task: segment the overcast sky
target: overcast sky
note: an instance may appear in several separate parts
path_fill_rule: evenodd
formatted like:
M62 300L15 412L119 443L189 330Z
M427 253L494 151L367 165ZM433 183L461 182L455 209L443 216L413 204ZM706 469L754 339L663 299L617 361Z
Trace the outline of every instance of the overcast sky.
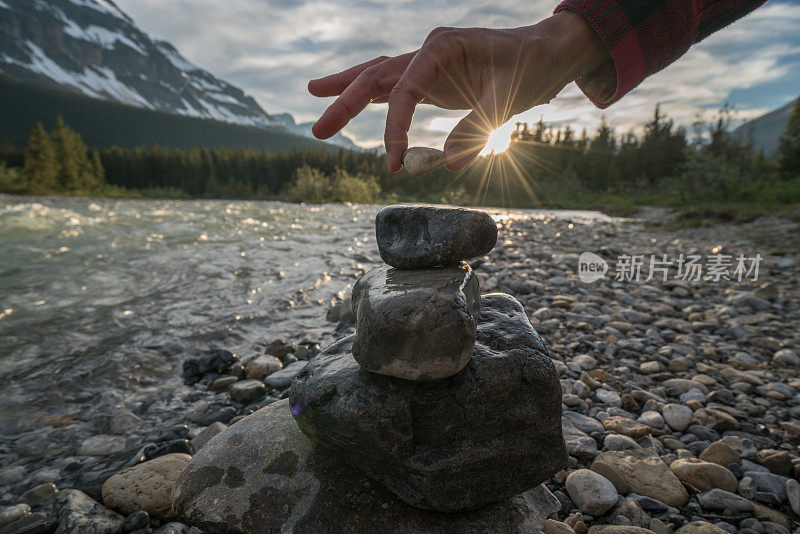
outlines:
M307 81L380 55L394 55L416 49L431 29L437 26L515 27L535 22L549 15L556 3L546 0L462 0L458 3L442 0L340 0L115 0L153 38L170 40L187 59L236 85L255 97L267 112L291 112L299 122L316 119L329 101L308 96ZM681 60L647 80L636 90L604 112L595 109L572 83L552 102L517 116L496 135L496 139L506 138L516 120L535 122L541 115L547 123L570 122L575 128L595 128L602 114L621 130L640 126L651 114L656 103L677 120L688 125L698 109L716 109L726 101L734 105L740 118L751 117L783 104L800 94L800 1L771 0L758 11L692 48ZM441 147L448 130L462 114L419 106L411 133L411 143ZM343 131L364 147L381 143L386 105L371 106Z

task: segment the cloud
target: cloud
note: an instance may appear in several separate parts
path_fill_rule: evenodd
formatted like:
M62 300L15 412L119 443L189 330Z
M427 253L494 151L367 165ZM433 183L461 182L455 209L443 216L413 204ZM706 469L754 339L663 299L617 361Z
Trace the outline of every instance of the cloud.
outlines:
M292 0L116 0L120 7L131 15L138 25L155 37L169 40L190 60L249 92L270 112L291 111L300 122L317 118L331 100L313 98L305 91L308 79L335 72L380 55L393 55L416 49L435 26L513 27L533 23L549 15L556 3L542 0L497 0L490 2L467 0L456 3L446 0L343 1ZM515 121L535 122L542 115L546 121L594 129L603 115L622 130L637 127L649 118L656 103L662 103L665 111L682 123L688 124L698 108L719 107L734 91L782 81L800 60L800 39L796 30L800 21L800 5L786 1L769 3L751 15L693 47L680 61L650 78L620 102L605 111L596 110L574 85L567 86L553 102L521 114L505 125L502 132L511 132ZM454 124L463 114L420 105L410 136L413 143L441 146L447 134L445 126ZM370 107L349 125L344 132L365 145L381 143L386 105ZM745 117L763 110L744 101L735 103ZM774 105L782 104L786 94L796 94L796 87L784 87L775 94Z

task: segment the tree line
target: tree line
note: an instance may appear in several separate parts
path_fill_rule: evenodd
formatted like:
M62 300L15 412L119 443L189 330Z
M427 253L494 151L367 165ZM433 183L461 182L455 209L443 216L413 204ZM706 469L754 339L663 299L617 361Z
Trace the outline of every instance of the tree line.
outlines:
M105 183L105 171L98 152L89 149L78 133L68 127L61 117L58 117L52 131L48 133L41 123L34 124L30 133L27 146L17 159L23 164L21 168L9 168L6 161L0 162L0 192L39 195L64 195L85 196L100 193Z
M311 168L331 182L336 181L337 169L356 177L379 177L387 174L382 158L370 153L360 153L342 149L337 151L317 150L278 152L249 149L231 149L222 147L185 150L159 147L125 149L115 148L100 150L100 156L110 183L130 190L169 190L183 192L192 197L205 198L239 198L274 199L286 194L298 177L301 169Z
M800 101L798 101L782 138L779 152L775 158L766 158L763 153L731 133L732 110L726 106L708 121L700 115L689 128L678 126L656 106L651 118L640 131L618 132L604 120L591 136L586 130L578 133L569 126L551 128L541 120L533 125L518 123L508 150L482 159L470 167L459 177L451 180L450 193L460 202L507 206L532 207L539 205L566 207L603 207L614 202L635 204L688 205L727 203L772 205L800 202Z
M374 202L397 199L401 200L523 207L602 207L610 201L682 205L704 202L731 202L773 204L800 202L800 104L798 100L782 140L778 157L770 159L730 133L731 109L723 108L712 121L698 119L689 129L678 126L656 106L651 118L639 132L619 133L604 120L591 136L586 130L578 133L569 126L551 127L541 120L533 125L518 123L508 150L480 158L463 172L455 175L442 169L421 177L388 172L384 155L367 152L313 150L281 152L248 149L200 148L186 150L157 147L90 149L61 119L49 135L40 125L34 125L26 148L0 147L0 191L36 194L101 194L111 188L134 195L208 198L278 199L315 202L330 201Z

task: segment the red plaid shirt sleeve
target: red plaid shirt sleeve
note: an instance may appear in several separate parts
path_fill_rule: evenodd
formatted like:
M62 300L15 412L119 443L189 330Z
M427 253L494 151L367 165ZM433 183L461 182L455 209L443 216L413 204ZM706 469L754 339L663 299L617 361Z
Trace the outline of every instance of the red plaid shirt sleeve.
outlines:
M684 54L692 45L747 14L763 4L766 0L564 0L554 11L570 10L580 15L594 28L610 51L613 64L607 64L577 81L580 88L594 104L601 108L606 108L637 86L647 77L661 70Z

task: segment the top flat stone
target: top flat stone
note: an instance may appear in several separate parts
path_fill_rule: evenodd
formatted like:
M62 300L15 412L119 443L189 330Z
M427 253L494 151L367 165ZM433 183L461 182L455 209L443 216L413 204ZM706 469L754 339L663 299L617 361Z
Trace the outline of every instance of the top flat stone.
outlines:
M461 208L447 208L428 206L412 206L392 205L381 210L376 217L376 236L380 254L383 261L394 267L402 269L410 269L454 265L461 261L485 255L495 246L497 239L497 227L490 215L483 211Z

